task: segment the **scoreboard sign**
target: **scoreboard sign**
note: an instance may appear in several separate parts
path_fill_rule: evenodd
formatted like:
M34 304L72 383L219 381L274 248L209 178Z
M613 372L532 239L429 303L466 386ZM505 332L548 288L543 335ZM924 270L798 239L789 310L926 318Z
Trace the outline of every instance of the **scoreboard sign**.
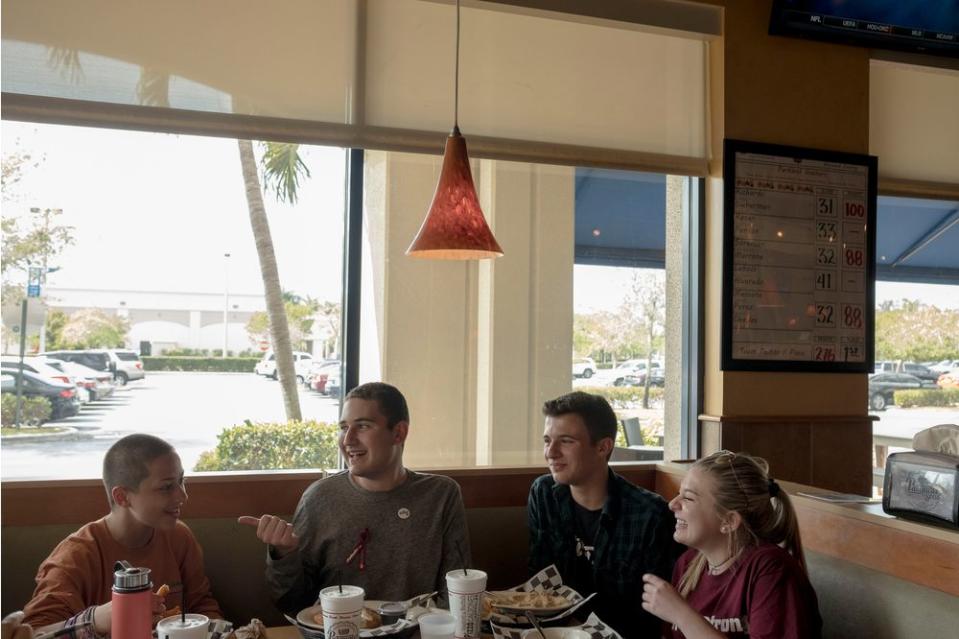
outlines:
M724 146L724 218L722 370L806 371L811 372L873 372L874 331L875 235L877 188L877 157L726 139Z

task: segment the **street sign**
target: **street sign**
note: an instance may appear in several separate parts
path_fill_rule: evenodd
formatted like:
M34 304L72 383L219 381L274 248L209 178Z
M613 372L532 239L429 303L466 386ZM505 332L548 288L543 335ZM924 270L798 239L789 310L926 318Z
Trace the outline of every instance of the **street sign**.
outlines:
M28 278L27 297L40 297L40 287L43 273L43 269L40 267L34 267L29 267Z

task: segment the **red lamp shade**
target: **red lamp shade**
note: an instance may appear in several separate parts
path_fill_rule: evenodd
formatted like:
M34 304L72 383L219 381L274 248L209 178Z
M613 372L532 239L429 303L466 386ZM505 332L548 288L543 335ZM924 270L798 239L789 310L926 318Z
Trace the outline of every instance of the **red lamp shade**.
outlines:
M419 258L456 260L487 259L502 256L503 252L486 222L477 197L471 173L466 143L458 128L454 128L446 142L442 171L429 211L419 231L407 251L407 255Z

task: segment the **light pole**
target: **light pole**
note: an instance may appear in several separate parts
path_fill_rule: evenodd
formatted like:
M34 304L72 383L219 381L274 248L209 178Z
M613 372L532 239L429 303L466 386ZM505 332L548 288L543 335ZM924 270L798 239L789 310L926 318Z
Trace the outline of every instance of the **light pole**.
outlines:
M50 241L49 223L51 214L58 215L62 214L62 208L47 208L43 210L43 234L42 239L44 244L42 253L41 276L41 282L45 287L47 274L59 269L55 268L48 268L47 264ZM43 353L46 349L46 314L44 311L44 320L41 322L39 336L39 351ZM39 214L42 210L38 207L31 207L30 210L33 215Z
M228 253L224 253L224 296L223 319L224 328L223 341L223 346L221 358L227 358L228 342L228 321L229 295L228 291L229 287L228 268L230 255L232 254Z

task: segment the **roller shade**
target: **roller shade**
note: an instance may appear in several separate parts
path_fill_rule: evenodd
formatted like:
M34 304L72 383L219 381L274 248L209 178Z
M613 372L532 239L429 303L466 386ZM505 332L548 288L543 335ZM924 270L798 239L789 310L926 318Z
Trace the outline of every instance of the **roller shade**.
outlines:
M886 61L872 60L870 67L870 153L878 156L880 177L959 184L959 71L939 68L915 66Z
M424 132L447 133L452 122L453 4L423 0L285 0L268 4L242 0L169 1L158 3L111 0L68 1L5 0L2 5L2 87L4 93L88 101L121 105L166 107L226 115L265 116L338 127L330 143L342 142L344 126L372 148L402 148ZM545 11L514 12L496 3L471 3L463 9L460 122L465 133L479 138L486 154L509 153L512 141L523 144L525 159L549 162L552 155L568 163L578 147L610 151L607 157L592 162L675 169L676 164L656 159L659 155L695 166L706 159L706 42L697 34L674 35L608 21L576 21Z

